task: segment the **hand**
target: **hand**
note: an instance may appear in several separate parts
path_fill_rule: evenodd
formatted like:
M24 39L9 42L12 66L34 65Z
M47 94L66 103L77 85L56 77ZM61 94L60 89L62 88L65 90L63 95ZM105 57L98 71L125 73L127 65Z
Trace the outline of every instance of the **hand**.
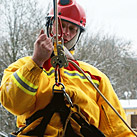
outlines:
M49 39L45 33L44 35L44 30L42 29L37 40L35 41L34 46L33 56L32 58L35 63L40 67L42 67L45 61L47 61L50 57L53 51L53 46L52 42L50 38Z

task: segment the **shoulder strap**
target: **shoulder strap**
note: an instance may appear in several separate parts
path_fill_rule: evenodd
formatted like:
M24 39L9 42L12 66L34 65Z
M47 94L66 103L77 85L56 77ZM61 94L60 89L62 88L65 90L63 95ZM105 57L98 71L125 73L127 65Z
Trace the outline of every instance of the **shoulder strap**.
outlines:
M84 134L84 137L90 137L88 136L97 137L105 137L105 136L98 128L93 125L90 124L84 119L82 114L77 112L76 112L72 114L72 117L81 127L80 131L83 136Z
M62 122L64 128L65 122L70 112L70 108L67 107L64 100L64 95L61 93L54 93L54 95L50 103L51 104L49 104L42 110L38 111L31 116L31 117L26 120L28 125L32 123L32 122L38 118L43 117L43 119L42 119L40 124L33 130L25 134L28 135L34 135L39 137L43 137L45 130L52 117L55 112L59 113L61 118L61 122Z

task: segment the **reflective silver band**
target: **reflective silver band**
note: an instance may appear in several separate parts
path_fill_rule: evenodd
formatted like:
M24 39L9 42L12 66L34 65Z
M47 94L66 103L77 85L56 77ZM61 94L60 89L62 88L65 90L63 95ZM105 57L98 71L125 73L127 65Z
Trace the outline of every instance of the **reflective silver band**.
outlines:
M14 73L13 75L20 85L21 85L26 89L32 92L36 92L38 90L36 89L35 89L29 86L21 80L19 76L18 77L17 73Z

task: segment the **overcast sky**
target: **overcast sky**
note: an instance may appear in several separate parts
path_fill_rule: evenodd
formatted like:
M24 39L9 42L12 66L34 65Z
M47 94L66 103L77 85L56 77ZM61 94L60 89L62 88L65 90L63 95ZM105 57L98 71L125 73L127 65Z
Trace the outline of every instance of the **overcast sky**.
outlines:
M86 11L87 19L87 24L90 24L93 32L97 32L95 31L100 30L104 31L104 33L108 33L113 35L113 34L117 36L126 40L130 40L133 41L134 47L137 51L137 0L77 0L77 2L81 4L85 10ZM46 0L39 0L44 4L46 4Z
M87 21L91 23L91 25L95 26L95 31L98 27L107 32L111 34L116 34L116 35L126 39L128 40L132 40L136 46L136 50L137 48L137 0L77 0L84 6L82 7L86 7L85 9L87 13Z

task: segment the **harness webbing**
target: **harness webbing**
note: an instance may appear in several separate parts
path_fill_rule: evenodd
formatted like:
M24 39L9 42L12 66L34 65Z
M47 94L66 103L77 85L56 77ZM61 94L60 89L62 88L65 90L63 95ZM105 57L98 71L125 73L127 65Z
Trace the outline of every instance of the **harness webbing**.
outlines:
M42 110L38 111L31 116L31 117L26 120L26 121L28 125L30 124L37 119L41 117L43 117L43 119L42 119L40 124L33 130L25 134L28 135L34 135L39 137L43 137L43 136L45 132L45 130L52 117L54 113L59 113L59 114L61 118L61 124L62 122L64 128L65 122L65 121L67 118L70 112L70 110L66 105L64 99L64 95L61 93L54 93L54 95L50 103Z
M36 120L41 117L43 117L40 124L32 130L31 130L23 135L32 136L34 136L43 137L47 126L49 123L54 113L58 113L60 115L62 126L63 124L63 132L61 136L64 137L77 137L80 136L76 134L73 129L71 125L70 119L72 119L76 121L81 127L80 131L83 136L86 137L92 136L101 137L105 137L103 133L98 129L95 126L91 125L87 122L79 111L78 112L74 112L71 110L71 106L70 108L66 106L66 102L65 102L63 93L54 93L53 97L51 101L44 109L40 110L35 113L29 118L26 121L27 126L29 125ZM78 107L77 104L76 107Z

